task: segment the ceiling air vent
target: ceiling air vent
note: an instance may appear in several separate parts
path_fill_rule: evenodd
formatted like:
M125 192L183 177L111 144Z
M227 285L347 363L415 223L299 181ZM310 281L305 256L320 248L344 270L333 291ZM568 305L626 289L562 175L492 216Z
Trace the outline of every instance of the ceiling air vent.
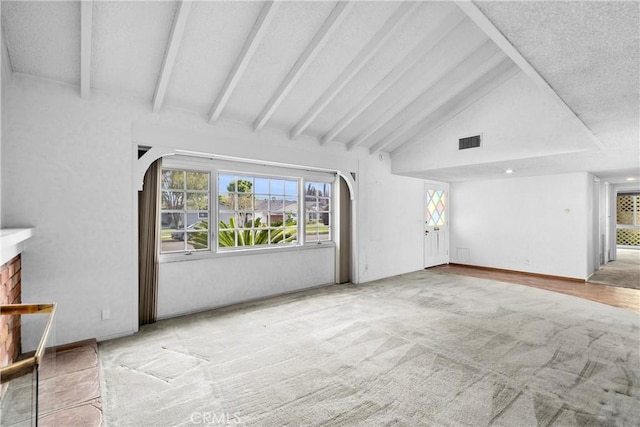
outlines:
M461 150L479 147L481 146L481 135L476 135L474 136L467 137L461 138L459 140L459 150Z

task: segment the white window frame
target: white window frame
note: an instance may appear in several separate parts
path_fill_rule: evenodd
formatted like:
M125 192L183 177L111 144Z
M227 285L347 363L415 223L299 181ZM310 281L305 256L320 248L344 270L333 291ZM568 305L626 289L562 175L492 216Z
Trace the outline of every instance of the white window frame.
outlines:
M244 250L252 250L264 248L281 247L279 248L289 247L293 247L302 245L301 237L300 210L300 187L305 180L298 177L285 176L281 175L263 174L248 172L240 172L232 170L218 170L216 176L216 202L220 196L219 188L220 176L234 176L240 178L245 177L274 180L293 181L297 182L297 189L296 196L298 207L295 212L297 219L297 239L293 242L285 244L266 244L250 246L237 246L237 236L236 232L243 229L237 225L234 231L236 246L221 247L219 242L220 232L219 227L221 212L218 205L216 203L216 213L218 219L216 223L216 250L220 252L226 252ZM256 194L263 195L267 195L270 197L281 196L285 196L286 192L280 195L272 194L269 189L269 194L252 192L255 199ZM257 212L261 212L253 205L251 211L254 220ZM285 211L283 206L282 216L284 220ZM283 220L283 225L282 230L286 229ZM266 229L273 229L270 225ZM268 209L267 212L276 212Z
M329 182L310 180L303 180L303 188L304 198L303 215L304 225L303 223L304 240L306 244L321 244L328 241L334 241L334 226L335 222L334 211L335 194L334 190L335 184L334 182ZM319 205L319 201L323 199L328 199L329 211L324 210L313 212L317 215L328 215L328 240L319 240L320 233L316 233L317 240L307 242L306 222L307 216L311 213L307 208L307 196L315 199L317 204ZM310 196L306 194L308 184L320 184L323 183L330 185L329 197L316 195Z
M209 249L205 250L177 252L168 252L160 253L159 262L164 263L233 256L241 256L259 253L313 249L331 246L335 246L335 197L337 173L285 167L279 167L250 162L222 160L176 155L163 159L163 169L183 170L209 173ZM218 241L218 226L219 222L218 199L219 194L218 183L220 174L291 180L296 180L298 184L298 207L297 214L298 238L296 244L286 245L266 245L220 248ZM308 181L313 182L326 182L331 184L330 209L330 232L329 241L305 242L305 189ZM161 226L159 221L158 227L160 233Z
M203 170L194 168L168 167L163 166L161 173L165 171L184 172L184 181L182 189L167 189L166 192L183 192L185 196L183 203L183 209L162 209L162 194L165 190L161 185L159 190L160 208L160 216L158 225L158 232L161 237L162 231L162 213L179 213L183 215L183 230L175 231L189 234L188 227L188 222L189 214L197 214L199 218L202 212L207 212L209 221L207 230L208 236L208 247L203 249L196 249L190 250L186 248L187 242L183 237L183 250L166 251L162 252L162 241L160 244L160 252L162 255L171 254L187 254L195 252L206 252L210 251L212 246L211 231L211 172L207 170ZM208 190L200 190L188 189L186 175L189 173L202 173L208 175ZM208 198L207 210L197 209L188 209L188 193L194 193L207 194Z

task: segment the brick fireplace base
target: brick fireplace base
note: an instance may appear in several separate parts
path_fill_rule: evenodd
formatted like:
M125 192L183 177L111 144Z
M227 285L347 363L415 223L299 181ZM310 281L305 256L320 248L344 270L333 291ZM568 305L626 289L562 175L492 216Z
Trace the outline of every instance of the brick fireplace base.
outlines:
M15 361L21 353L21 335L20 316L16 315L11 316L3 314L0 318L0 366L4 367ZM0 304L17 304L21 303L21 256L17 255L6 263L0 267Z

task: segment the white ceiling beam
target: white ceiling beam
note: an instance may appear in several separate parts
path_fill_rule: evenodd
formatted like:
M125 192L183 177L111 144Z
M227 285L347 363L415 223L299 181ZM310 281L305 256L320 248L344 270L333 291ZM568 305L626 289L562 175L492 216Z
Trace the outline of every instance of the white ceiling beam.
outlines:
M91 88L91 66L92 44L92 32L93 10L93 0L82 0L80 3L81 13L80 32L81 30L80 39L80 94L82 99L89 99Z
M391 106L359 135L347 144L349 150L366 143L373 144L372 138L381 130L390 123L401 119L405 122L412 120L432 104L434 97L442 96L442 92L452 91L455 86L462 80L469 80L470 76L478 74L477 68L482 67L484 62L498 56L504 57L503 53L490 41L486 41L483 45L466 57L459 61L451 63L446 67L439 69L437 79L424 90L416 95L408 104L398 102Z
M310 43L288 73L257 118L254 123L254 131L260 130L268 121L298 80L309 66L320 50L325 44L352 7L351 1L338 1L336 5L329 16L325 21L320 29L315 35Z
M498 65L487 72L479 79L432 112L419 123L407 132L407 137L403 140L398 140L395 144L391 144L391 151L394 155L413 145L417 142L423 140L425 136L429 134L478 101L498 87L522 71L508 58L504 58Z
M5 115L2 109L5 102L6 92L13 76L13 71L4 34L4 28L0 25L0 47L1 51L0 62L0 98L3 102L0 102L0 130L4 129L3 127L5 124L2 119ZM0 23L2 20L2 9L0 6Z
M418 43L402 60L392 71L388 74L353 107L336 125L321 138L321 144L325 144L333 140L341 132L351 124L381 96L394 85L403 78L420 62L429 54L436 45L456 28L465 18L465 15L456 10L444 18L439 25Z
M4 36L4 32L3 28L0 28L1 48L2 49L1 56L2 68L2 72L6 77L6 81L9 82L12 80L13 71L7 45L6 44L6 39Z
M281 2L268 1L264 5L249 34L231 70L227 76L223 86L216 99L209 113L209 122L213 123L219 118L231 95L235 89L239 81L265 34L267 29L272 21Z
M302 133L356 75L374 56L400 25L416 10L420 3L418 2L403 2L395 11L382 27L349 64L346 68L314 104L301 120L290 130L290 138L296 138Z
M529 78L551 96L551 97L562 109L566 111L584 128L585 128L595 144L601 149L605 148L601 142L589 128L565 102L547 82L494 25L472 1L455 0L455 2L462 11L486 34L512 59Z
M188 19L192 6L191 0L181 0L178 4L171 31L168 44L162 64L153 99L153 112L156 113L161 109L175 63L180 47Z
M406 133L430 114L437 110L448 101L471 86L488 72L502 62L506 57L503 52L498 50L488 60L485 55L473 55L461 63L403 110L396 117L402 117L401 124L393 129L393 131L374 144L370 149L370 153L373 154L385 148L397 140L402 138Z

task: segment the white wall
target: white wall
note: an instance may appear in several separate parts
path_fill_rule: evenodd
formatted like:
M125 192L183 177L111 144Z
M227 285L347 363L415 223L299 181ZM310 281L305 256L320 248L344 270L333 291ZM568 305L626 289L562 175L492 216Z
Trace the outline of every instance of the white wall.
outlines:
M458 166L510 161L519 159L582 151L596 148L590 135L576 119L559 106L555 100L528 79L522 72L515 76L429 134L417 140L416 144L407 144L394 151L392 164L394 172L407 174L428 170L435 170ZM458 151L458 138L465 137L482 133L482 148Z
M610 250L610 229L609 225L611 220L610 193L611 187L608 182L602 181L600 186L599 209L599 215L600 219L599 223L600 233L602 241L601 245L602 255L602 262L605 264L609 262Z
M588 185L589 190L587 193L587 203L588 209L587 214L587 223L588 225L586 237L587 241L587 251L586 255L587 265L587 272L585 278L586 279L592 275L599 267L598 255L599 251L599 182L592 174L586 174L589 180Z
M12 77L12 70L9 62L9 58L4 36L3 31L0 29L0 141L5 138L6 110L5 106L6 104L6 93ZM0 187L0 229L2 226L2 208L1 186ZM2 148L0 143L0 177L2 176L1 159Z
M593 192L593 176L585 172L559 175L467 182L451 184L451 231L450 262L582 279L586 279L593 271L593 256L588 247L593 243L593 228L591 199Z
M226 256L214 259L206 259L182 262L170 262L161 264L159 276L158 317L164 318L255 299L266 296L275 295L334 282L334 264L335 260L334 247L317 248L263 253L255 255Z
M360 245L358 253L358 261L360 281L364 282L424 268L423 249L423 240L424 230L422 222L424 211L424 180L391 175L388 155L375 155L373 160L362 164L358 180L360 193L357 216L358 234Z
M256 134L239 124L208 125L202 116L165 108L161 114L151 114L149 103L111 97L95 91L88 100L80 100L78 88L15 74L8 94L6 138L2 141L2 204L5 227L34 226L37 232L23 255L23 301L28 302L55 302L59 304L54 345L95 337L101 339L133 333L137 326L137 293L136 204L138 183L134 179L136 143L159 143L179 148L343 170L357 173L356 227L358 240L354 246L356 275L362 282L422 268L422 180L390 175L388 159L369 156L363 151L347 152L341 147L320 147L316 141L301 139L293 142L269 129ZM255 265L254 274L243 277L239 282L246 289L234 288L229 280L216 294L203 295L204 302L188 306L184 300L169 308L160 301L163 314L180 313L293 289L293 282L276 283L273 276L265 280L263 267L274 260L269 256L218 259L213 262L193 261L168 264L161 267L161 284L170 284L177 290L189 280L209 288L213 280L208 274L230 275L222 265ZM291 276L301 280L299 287L315 286L333 281L334 271L314 271L311 281L298 271ZM41 331L35 322L24 320L23 350L35 348ZM302 262L310 255L333 265L333 250L315 249L296 254ZM110 319L101 319L102 308L110 308Z
M134 232L132 178L131 117L143 110L131 102L97 95L90 100L81 100L75 87L55 84L14 74L12 86L8 94L6 137L2 140L3 162L2 196L5 227L31 226L36 228L36 237L32 238L22 256L22 298L25 303L58 302L54 345L94 337L106 337L132 331L134 311L133 289L135 266L131 238ZM41 332L41 325L29 316L23 318L23 351L34 349ZM111 319L101 321L102 307L110 307Z

